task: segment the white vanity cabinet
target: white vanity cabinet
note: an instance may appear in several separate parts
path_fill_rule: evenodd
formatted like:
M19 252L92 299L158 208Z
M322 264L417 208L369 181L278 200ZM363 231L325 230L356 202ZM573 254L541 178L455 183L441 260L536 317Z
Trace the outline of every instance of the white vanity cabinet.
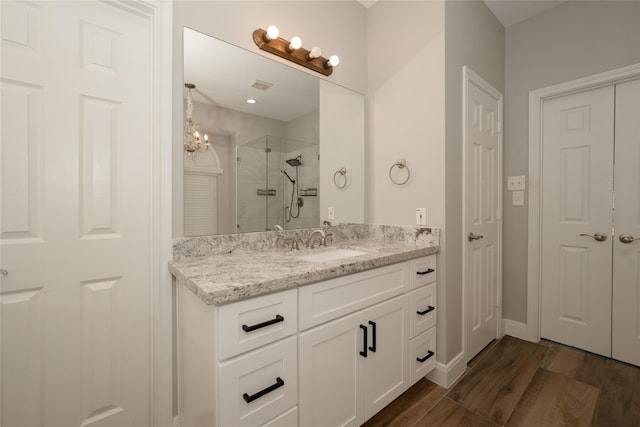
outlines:
M305 426L359 426L387 405L435 367L436 289L435 254L410 261L402 262L224 305L206 305L185 286L178 287L178 367L179 425L183 427L210 426Z
M186 287L178 287L178 373L179 425L183 427L226 426L243 427L268 425L274 427L297 426L298 375L297 332L297 290L293 289L219 306L206 305Z
M299 290L299 320L301 331L299 335L299 409L301 426L359 426L409 388L411 384L427 374L435 365L435 255L397 264L304 287Z

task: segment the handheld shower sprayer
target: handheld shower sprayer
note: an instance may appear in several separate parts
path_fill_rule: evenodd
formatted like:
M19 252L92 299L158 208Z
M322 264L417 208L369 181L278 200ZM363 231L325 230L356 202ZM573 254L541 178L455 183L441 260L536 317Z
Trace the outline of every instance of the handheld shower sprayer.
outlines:
M292 184L295 184L296 181L290 177L288 173L286 171L282 170L281 171L289 180Z

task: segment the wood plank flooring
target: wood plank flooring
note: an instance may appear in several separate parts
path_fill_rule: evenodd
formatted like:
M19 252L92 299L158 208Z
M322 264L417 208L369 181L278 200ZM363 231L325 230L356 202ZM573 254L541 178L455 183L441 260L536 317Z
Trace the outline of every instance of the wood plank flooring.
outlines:
M563 426L640 427L640 368L551 342L532 343L507 336L491 344L470 362L464 375L448 391L424 378L366 423L364 427L393 426L507 426L546 427Z

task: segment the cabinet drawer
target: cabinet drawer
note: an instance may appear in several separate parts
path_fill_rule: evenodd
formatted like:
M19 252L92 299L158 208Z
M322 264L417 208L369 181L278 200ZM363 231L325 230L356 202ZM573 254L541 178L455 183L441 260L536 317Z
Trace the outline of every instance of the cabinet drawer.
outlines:
M425 257L411 261L411 290L419 287L436 281L436 255L432 255Z
M425 376L436 367L436 328L433 327L410 341L410 359L409 363L410 369L410 385L414 384Z
M224 360L234 356L293 334L297 333L297 292L294 288L287 291L267 295L222 306L219 308L217 329L219 333L219 345L218 356L219 360Z
M285 413L270 421L263 425L262 427L298 427L298 410L297 406L296 406Z
M435 282L429 285L416 290L410 293L410 314L411 318L410 325L410 336L414 337L436 325L437 319L437 286Z
M300 330L304 330L374 304L409 291L409 262L404 262L375 269L306 286L299 288L299 314Z
M219 364L219 381L218 394L219 408L218 421L220 426L255 426L264 424L293 407L297 405L298 386L297 345L297 337L292 337L278 343L270 345L227 362Z

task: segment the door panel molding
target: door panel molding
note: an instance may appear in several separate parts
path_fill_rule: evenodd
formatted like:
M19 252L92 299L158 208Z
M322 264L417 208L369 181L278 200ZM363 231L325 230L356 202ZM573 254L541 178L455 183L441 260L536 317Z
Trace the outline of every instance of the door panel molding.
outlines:
M527 291L527 340L537 343L540 339L540 294L542 271L542 196L541 191L542 169L542 115L544 102L554 98L598 88L640 78L640 63L629 66L586 77L529 92L529 182L528 239L528 268ZM568 125L577 126L576 117L567 117Z

